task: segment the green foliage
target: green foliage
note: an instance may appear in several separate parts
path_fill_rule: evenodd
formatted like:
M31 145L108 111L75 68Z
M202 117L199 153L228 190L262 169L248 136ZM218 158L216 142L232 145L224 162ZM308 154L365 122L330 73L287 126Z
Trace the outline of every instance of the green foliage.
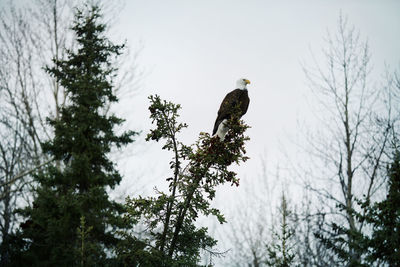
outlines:
M91 244L88 244L87 240L89 236L89 233L93 230L93 226L86 227L85 217L81 215L80 222L80 226L77 230L77 234L78 238L80 241L81 245L79 249L80 259L80 264L82 267L85 266L93 265L93 262L91 262L89 257L87 256L93 253L87 253L91 251Z
M216 216L220 223L224 223L225 219L222 213L217 209L211 207L210 202L215 196L217 186L227 182L239 186L239 180L234 172L227 169L233 163L238 164L248 159L245 155L244 143L249 138L243 135L248 127L241 122L238 116L234 116L228 121L229 131L223 142L207 133L201 133L197 142L192 146L188 146L177 140L177 134L188 125L178 122L178 112L181 106L161 100L159 96L150 96L150 117L156 126L147 136L147 140L165 141L163 149L173 151L173 157L169 165L174 175L166 179L170 188L167 193L156 190L157 195L153 197L147 197L127 198L127 212L125 219L135 224L144 226L146 230L145 236L138 236L134 234L123 233L125 237L125 244L119 248L117 253L122 257L127 265L160 266L197 266L200 259L200 249L210 250L218 242L207 234L207 228L197 228L194 223L200 214ZM154 265L145 265L150 263Z
M365 252L365 248L362 242L363 240L363 235L358 231L354 231L350 229L343 225L337 223L333 223L329 225L328 230L324 231L316 232L315 235L322 243L327 249L332 251L338 257L338 261L345 266L353 267L370 266L364 262L362 256ZM343 210L346 208L343 206L338 206L339 209ZM351 213L355 214L355 210Z
M400 261L400 197L400 153L396 151L393 161L387 172L389 188L386 199L371 205L370 200L358 201L361 211L351 210L351 214L354 215L358 222L362 224L368 224L371 228L370 234L363 234L357 231L352 231L344 226L333 223L330 228L334 234L334 238L318 233L315 234L320 240L342 260L343 264L350 266L373 266L385 263L391 266L397 266ZM344 205L338 208L345 209ZM363 257L354 257L355 254Z
M386 198L380 202L369 205L369 202L363 202L362 206L365 211L365 215L359 214L358 215L359 220L366 222L372 226L372 234L369 236L364 236L362 242L368 254L367 259L368 263L380 262L384 262L391 266L398 266L400 262L400 152L396 151L394 155L393 161L387 172L389 189Z
M87 7L83 10L77 10L73 30L75 31L78 45L77 49L67 51L67 60L54 60L55 67L45 69L65 88L71 102L61 109L61 118L57 120L49 119L49 123L54 127L54 138L43 144L43 150L61 164L51 166L36 176L37 185L33 205L20 212L27 219L21 226L20 236L25 241L15 258L24 259L26 266L74 266L85 263L91 265L105 265L108 259L107 254L119 241L114 232L127 226L118 215L125 210L122 205L109 200L106 190L119 184L121 177L107 156L113 146L120 147L131 142L135 133L130 131L119 135L115 135L114 128L124 121L113 115L107 115L105 111L106 105L117 101L112 82L116 69L111 66L112 58L119 55L123 46L112 44L104 35L106 25L99 23L100 11L98 7Z
M271 244L267 245L268 257L269 258L266 262L267 266L282 267L287 267L292 266L295 256L293 252L294 246L293 241L294 229L289 223L291 213L288 207L286 199L284 193L282 196L280 212L281 216L280 231L281 232L273 231L275 241Z

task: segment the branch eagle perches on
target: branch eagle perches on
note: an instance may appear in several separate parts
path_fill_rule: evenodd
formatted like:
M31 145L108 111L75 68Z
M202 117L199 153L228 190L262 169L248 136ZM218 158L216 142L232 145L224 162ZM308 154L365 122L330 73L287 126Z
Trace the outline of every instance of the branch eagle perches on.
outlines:
M166 179L169 184L169 193L159 192L157 197L127 199L127 217L137 222L141 222L146 225L149 235L142 245L153 251L148 256L157 254L163 259L170 263L187 264L189 259L198 258L201 249L213 248L217 241L207 235L207 228L196 229L194 223L200 214L216 216L220 223L226 222L222 213L217 209L210 207L210 201L215 197L216 186L227 182L239 186L239 179L234 171L227 170L232 163L239 164L247 160L244 144L249 138L243 134L248 127L240 119L240 107L237 107L237 116L233 116L227 123L229 131L223 141L206 133L201 133L197 142L191 146L185 145L177 139L177 134L188 125L178 122L178 111L181 106L162 100L157 95L149 97L151 104L149 108L151 113L150 117L156 126L147 136L146 140L165 141L163 149L173 151L173 158L170 163L170 167L173 171L173 176Z

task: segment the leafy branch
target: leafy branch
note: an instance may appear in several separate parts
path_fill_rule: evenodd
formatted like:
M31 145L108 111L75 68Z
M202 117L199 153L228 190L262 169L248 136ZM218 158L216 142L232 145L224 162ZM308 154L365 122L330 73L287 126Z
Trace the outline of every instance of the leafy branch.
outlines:
M178 122L180 105L165 101L156 95L149 97L151 104L149 108L151 121L157 126L147 135L146 140L164 141L163 149L173 151L173 157L170 163L170 167L173 172L173 176L166 179L169 184L169 192L165 193L156 190L157 196L144 198L127 198L127 208L128 212L126 218L131 219L135 223L144 223L148 237L142 240L141 250L154 250L153 255L162 255L162 264L186 264L190 266L199 261L200 249L208 249L216 245L216 240L207 235L207 228L195 228L194 223L200 214L207 215L214 215L222 225L226 221L222 213L217 209L210 207L210 201L214 200L217 185L228 183L239 186L239 179L234 171L227 170L232 163L239 164L247 160L244 144L249 138L243 134L248 127L240 120L239 111L227 123L230 130L222 142L217 138L212 137L207 133L200 133L198 141L193 145L189 146L184 144L177 139L177 134L188 125Z

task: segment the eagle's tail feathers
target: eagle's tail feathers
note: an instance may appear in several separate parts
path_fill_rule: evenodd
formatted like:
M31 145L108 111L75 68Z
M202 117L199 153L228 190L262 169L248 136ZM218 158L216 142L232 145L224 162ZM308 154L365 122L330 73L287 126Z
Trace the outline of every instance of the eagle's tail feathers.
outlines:
M226 134L228 131L228 127L226 125L227 119L223 119L221 123L215 125L219 127L214 127L213 136L215 136L215 135L219 137L221 141L225 139L224 138Z
M220 126L221 120L218 120L218 117L215 122L213 130L212 135L215 135L218 129L219 124Z

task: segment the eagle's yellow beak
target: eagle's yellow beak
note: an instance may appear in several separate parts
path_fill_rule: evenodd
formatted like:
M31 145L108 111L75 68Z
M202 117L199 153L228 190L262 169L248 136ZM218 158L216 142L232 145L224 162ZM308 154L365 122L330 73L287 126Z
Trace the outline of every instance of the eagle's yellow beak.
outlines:
M246 79L245 79L245 83L248 84L252 83L248 80Z

